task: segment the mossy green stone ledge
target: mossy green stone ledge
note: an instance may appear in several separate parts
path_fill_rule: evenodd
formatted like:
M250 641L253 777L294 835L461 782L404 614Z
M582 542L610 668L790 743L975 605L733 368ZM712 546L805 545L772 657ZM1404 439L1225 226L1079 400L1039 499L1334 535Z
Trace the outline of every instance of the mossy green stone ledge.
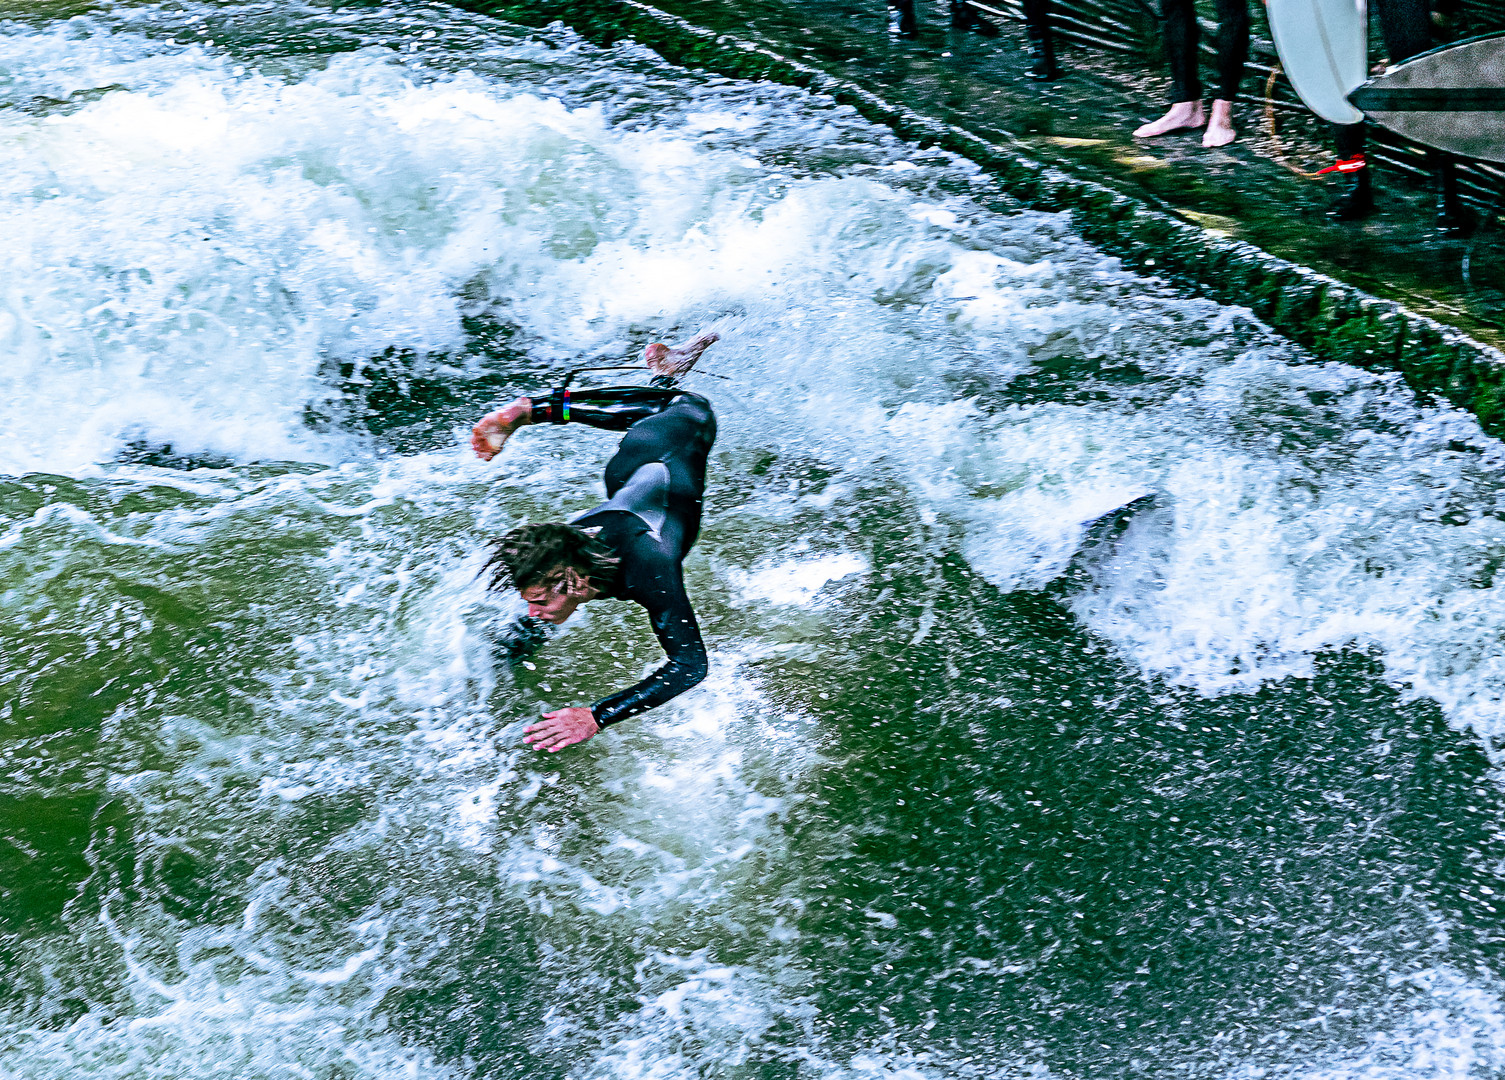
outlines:
M896 105L854 83L750 42L710 31L636 0L458 0L458 6L525 25L542 26L558 20L600 46L631 38L674 63L740 79L773 81L826 95L922 147L937 146L970 159L989 171L1022 206L1043 211L1068 211L1078 234L1132 268L1150 270L1192 293L1247 308L1273 328L1321 357L1373 370L1398 371L1418 393L1437 396L1476 415L1487 433L1505 437L1505 354L1435 320L1237 240L1226 238L1107 186L1037 162L1020 146L994 141Z

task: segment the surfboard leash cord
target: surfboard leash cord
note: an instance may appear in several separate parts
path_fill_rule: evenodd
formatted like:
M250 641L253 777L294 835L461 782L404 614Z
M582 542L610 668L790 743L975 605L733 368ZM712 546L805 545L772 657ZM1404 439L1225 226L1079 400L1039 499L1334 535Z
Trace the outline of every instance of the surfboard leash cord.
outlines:
M1367 162L1364 154L1361 153L1352 157L1339 159L1332 165L1319 170L1313 175L1318 176L1329 173L1336 172L1343 174L1350 174L1355 173L1367 167Z
M1273 100L1273 92L1275 81L1283 72L1283 67L1278 60L1272 68L1266 82L1264 98L1264 111L1268 133L1273 145L1275 159L1289 171L1306 179L1313 180L1326 172L1337 171L1350 173L1364 167L1363 162L1355 169L1341 169L1342 161L1332 167L1315 172L1303 169L1291 163L1287 158L1278 133Z

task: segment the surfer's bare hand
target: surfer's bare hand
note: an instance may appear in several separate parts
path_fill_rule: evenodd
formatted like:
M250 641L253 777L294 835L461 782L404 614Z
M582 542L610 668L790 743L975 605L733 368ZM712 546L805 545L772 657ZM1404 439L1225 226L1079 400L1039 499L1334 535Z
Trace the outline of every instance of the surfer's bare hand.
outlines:
M531 419L531 400L523 396L511 404L487 415L474 425L472 435L472 448L482 460L489 461L499 452L512 433L519 427L528 424Z
M534 744L534 748L555 752L566 747L586 740L598 733L600 729L590 709L585 707L569 707L544 715L543 720L525 729L525 742Z

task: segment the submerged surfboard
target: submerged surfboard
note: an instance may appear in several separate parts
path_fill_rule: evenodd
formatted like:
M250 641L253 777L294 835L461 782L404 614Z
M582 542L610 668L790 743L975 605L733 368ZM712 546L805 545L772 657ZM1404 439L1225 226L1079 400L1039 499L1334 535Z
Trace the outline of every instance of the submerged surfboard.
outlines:
M1471 158L1505 163L1505 34L1497 34L1439 48L1412 58L1354 90L1348 99L1373 121L1415 142Z
M1363 120L1363 113L1347 100L1350 92L1364 83L1367 76L1367 14L1365 0L1268 0L1267 11L1271 31L1284 72L1301 100L1315 113L1333 123L1350 124Z
M1060 597L1089 586L1094 568L1116 554L1120 540L1137 517L1147 515L1164 506L1164 497L1154 492L1140 496L1086 523L1081 543L1062 574L1047 587L1047 592Z

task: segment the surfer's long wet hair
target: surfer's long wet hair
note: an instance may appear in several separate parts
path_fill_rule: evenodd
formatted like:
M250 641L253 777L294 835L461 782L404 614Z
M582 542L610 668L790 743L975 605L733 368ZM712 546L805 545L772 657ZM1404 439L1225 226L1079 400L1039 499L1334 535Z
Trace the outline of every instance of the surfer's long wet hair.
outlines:
M579 529L561 522L519 525L493 543L492 553L481 572L488 576L489 589L503 591L521 591L541 586L554 590L573 584L572 578L587 584L599 585L612 580L618 561L598 540Z

